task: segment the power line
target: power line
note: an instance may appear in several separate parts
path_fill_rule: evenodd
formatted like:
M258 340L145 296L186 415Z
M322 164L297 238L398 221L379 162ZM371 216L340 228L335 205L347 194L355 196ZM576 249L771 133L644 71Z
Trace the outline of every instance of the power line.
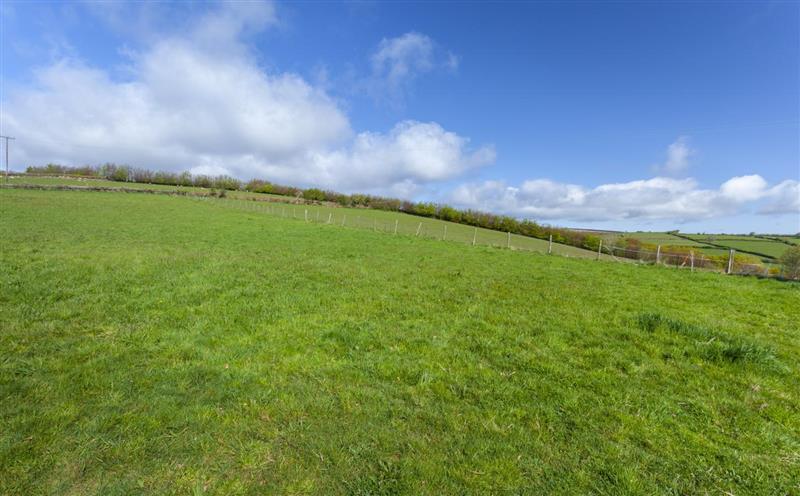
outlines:
M6 165L5 176L6 183L8 183L9 171L9 140L15 140L15 137L5 136L0 136L0 139L5 139L5 161Z

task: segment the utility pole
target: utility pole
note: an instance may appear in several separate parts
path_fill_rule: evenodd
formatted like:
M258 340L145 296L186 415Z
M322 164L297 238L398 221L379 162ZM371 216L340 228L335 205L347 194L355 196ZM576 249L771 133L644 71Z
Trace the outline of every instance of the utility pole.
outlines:
M9 171L9 140L14 140L14 137L6 136L0 136L0 139L5 139L5 163L6 167L5 172L5 177L6 183L8 183Z

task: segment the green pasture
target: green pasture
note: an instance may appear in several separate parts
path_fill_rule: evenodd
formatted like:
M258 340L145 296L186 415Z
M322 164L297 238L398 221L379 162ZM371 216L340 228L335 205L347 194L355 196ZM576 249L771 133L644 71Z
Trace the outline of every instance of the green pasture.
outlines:
M436 241L438 224L421 236L392 234L394 216L364 212L364 226L334 225L290 218L233 203L164 195L2 189L0 203L0 494L345 494L349 495L446 494L800 494L800 328L800 284L470 245L467 231L455 242Z

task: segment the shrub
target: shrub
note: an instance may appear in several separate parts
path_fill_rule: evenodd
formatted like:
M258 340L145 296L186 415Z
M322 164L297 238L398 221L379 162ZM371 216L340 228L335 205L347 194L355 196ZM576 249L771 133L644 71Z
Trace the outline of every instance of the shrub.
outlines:
M436 212L436 205L433 203L418 203L414 205L412 213L415 215L426 217L433 217Z
M220 189L227 190L241 190L241 183L239 180L229 176L221 175L223 176L218 176L212 179L213 187Z
M203 175L198 175L193 177L193 185L196 187L206 188L210 188L213 184L212 180L209 176Z
M184 186L191 186L192 184L192 177L190 172L186 171L184 171L178 176L177 180L179 185Z
M800 279L800 245L796 245L791 247L784 252L778 260L782 266L783 270L783 276L790 279Z
M315 188L310 188L303 191L303 198L307 200L318 201L324 201L326 196L325 192L319 189Z
M462 217L461 212L449 206L445 205L440 207L437 216L439 219L452 222L460 222Z

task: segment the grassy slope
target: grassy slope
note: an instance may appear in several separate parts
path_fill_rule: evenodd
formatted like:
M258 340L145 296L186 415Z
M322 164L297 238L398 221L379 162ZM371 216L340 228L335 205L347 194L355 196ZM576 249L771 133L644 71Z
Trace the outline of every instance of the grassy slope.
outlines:
M267 206L264 202L258 205L243 201L235 204L236 208L251 209L303 219L308 211L309 221L326 222L330 213L332 221L338 225L345 221L347 226L393 232L396 219L398 223L398 233L403 234L416 235L418 228L421 237L454 241L471 244L476 230L470 226L393 212L361 208L347 208L310 205L299 205ZM20 184L82 186L107 187L150 190L185 190L201 192L209 190L202 188L185 188L172 186L135 183L125 183L94 179L55 177L16 176L11 178L10 183ZM548 249L548 241L517 235L511 235L510 244L512 248L546 253ZM486 229L477 229L476 244L482 245L506 247L509 243L507 233ZM290 197L240 191L228 191L225 203L231 207L231 200L245 200L270 198L284 203L292 201ZM563 244L553 243L552 252L562 256L594 259L598 256L595 252ZM610 256L603 254L600 259L611 260Z
M211 200L212 203L243 210L299 220L306 220L313 223L330 223L334 225L375 231L383 233L393 233L396 222L398 234L416 236L419 229L419 237L471 244L474 236L477 245L503 247L544 253L548 252L548 242L544 240L511 234L510 239L507 233L486 229L472 227L460 224L394 212L361 208L348 208L311 205L273 205L255 202L226 199L224 200ZM552 253L569 257L597 259L597 252L571 246L553 243ZM603 254L600 259L611 260L610 256Z
M797 284L564 258L448 243L298 222L175 197L95 193L0 190L0 349L0 493L100 493L455 494L490 492L641 494L674 493L784 494L800 491L800 387L798 383L800 288ZM645 311L699 326L643 330L636 320Z
M102 179L70 177L40 176L29 176L20 175L9 177L8 184L13 185L32 185L55 186L61 185L68 186L115 188L122 188L140 190L173 191L177 190L197 192L204 192L209 190L206 188L153 184L113 181ZM233 198L248 198L269 197L284 200L289 200L284 196L274 195L270 194L252 193L244 191L227 191L228 195ZM5 178L0 178L0 184L6 184Z

